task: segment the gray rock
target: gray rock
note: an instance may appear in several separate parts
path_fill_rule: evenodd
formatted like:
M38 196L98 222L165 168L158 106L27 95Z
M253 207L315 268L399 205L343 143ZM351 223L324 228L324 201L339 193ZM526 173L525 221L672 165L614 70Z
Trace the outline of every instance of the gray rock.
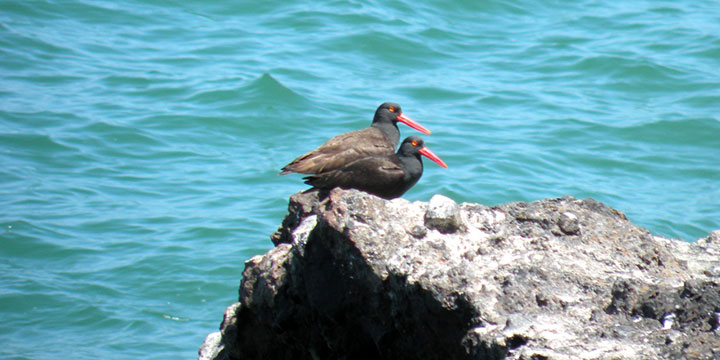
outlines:
M218 331L208 334L204 342L201 346L198 353L199 353L198 360L205 360L220 359L224 346L222 343L222 333Z
M388 201L354 190L337 190L320 197L314 192L292 195L287 218L272 238L277 247L246 262L238 303L228 307L218 335L209 335L199 354L201 359L647 359L716 359L720 357L720 231L694 243L658 237L630 223L622 213L590 199L581 201L570 197L489 207L477 204L457 204L448 198L434 197L430 204L399 199Z
M460 213L460 209L457 203L447 197L440 195L434 195L431 199L424 217L425 224L428 228L432 228L444 233L453 233L457 231L464 231L465 227Z
M281 243L290 243L294 241L293 232L304 219L312 214L317 203L318 198L318 194L316 190L309 190L291 195L288 207L288 212L281 225L275 233L270 236L273 244L277 245Z

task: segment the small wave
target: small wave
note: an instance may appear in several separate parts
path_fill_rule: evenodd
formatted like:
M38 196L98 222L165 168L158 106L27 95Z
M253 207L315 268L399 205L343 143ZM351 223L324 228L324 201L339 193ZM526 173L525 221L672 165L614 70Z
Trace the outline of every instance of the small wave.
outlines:
M720 146L720 120L711 118L688 118L690 119L668 120L662 120L654 121L638 125L618 127L615 132L617 136L630 140L671 145L690 145L705 148L709 151L716 151Z
M435 101L460 101L464 99L470 99L476 97L475 93L457 91L437 86L432 87L428 86L418 86L414 87L398 88L398 90L403 92L410 97L421 101L424 99Z
M395 67L402 67L424 69L442 66L446 60L455 57L447 52L433 49L425 43L417 40L413 37L395 33L384 32L376 30L369 30L363 32L335 37L323 43L323 48L329 51L339 51L354 55L350 62L360 65L364 62L373 63L380 61L387 64L391 64Z
M268 73L263 73L260 77L254 80L245 86L238 89L236 99L242 99L245 101L251 101L257 103L275 104L280 103L294 103L292 104L306 103L308 100L304 97L283 84Z
M60 243L58 240L62 239L69 240L73 239L72 234L68 233L53 225L50 226L33 221L6 219L0 225L0 233L3 233L3 244L4 250L11 254L13 259L56 259L58 254L72 252L70 247Z
M675 81L678 78L686 73L654 62L648 59L617 55L597 55L590 57L586 57L569 67L584 74L593 74L604 77L625 81L629 83L637 83L642 82L646 88L648 83L666 83Z
M136 145L141 145L149 147L165 147L167 145L161 138L139 128L114 124L102 121L98 121L81 128L81 132L87 136L96 136L100 137L105 145L113 144Z
M2 143L2 152L8 151L15 154L32 155L46 155L50 154L59 155L65 153L74 153L79 152L77 148L56 141L52 136L45 134L21 133L0 133L0 143Z

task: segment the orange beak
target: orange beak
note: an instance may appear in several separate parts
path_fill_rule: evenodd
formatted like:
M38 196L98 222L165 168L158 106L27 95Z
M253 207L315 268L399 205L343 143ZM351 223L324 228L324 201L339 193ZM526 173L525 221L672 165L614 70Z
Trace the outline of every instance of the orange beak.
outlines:
M419 150L420 154L426 157L435 162L444 168L445 168L449 167L436 155L426 147L424 147Z
M429 135L431 132L427 129L421 125L405 115L401 113L397 116L397 120L407 125L416 130Z

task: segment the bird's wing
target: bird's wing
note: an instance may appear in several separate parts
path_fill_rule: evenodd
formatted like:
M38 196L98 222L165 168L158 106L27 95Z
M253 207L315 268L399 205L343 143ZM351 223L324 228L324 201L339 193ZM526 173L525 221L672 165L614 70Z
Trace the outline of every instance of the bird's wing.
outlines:
M388 155L394 153L394 145L388 143L387 139L383 133L376 128L370 127L365 129L353 131L336 136L326 142L316 149L297 158L283 168L282 174L293 172L309 174L316 174L333 170L340 168L356 160L371 156L382 155Z
M378 191L390 186L394 186L398 181L402 181L404 175L404 171L400 165L394 160L385 156L374 156L357 160L341 168L305 178L307 184L322 188L342 187L343 188L352 188L369 191Z

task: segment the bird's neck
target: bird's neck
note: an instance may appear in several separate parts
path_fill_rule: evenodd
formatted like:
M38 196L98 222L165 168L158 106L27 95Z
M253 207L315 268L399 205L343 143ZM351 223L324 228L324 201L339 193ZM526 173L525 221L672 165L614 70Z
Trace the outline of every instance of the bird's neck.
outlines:
M405 171L405 175L412 178L416 177L419 178L423 171L423 165L422 160L420 154L399 154L398 159L403 165Z
M371 126L376 128L382 131L394 148L397 146L399 139L400 134L398 128L396 124L391 122L374 122Z

